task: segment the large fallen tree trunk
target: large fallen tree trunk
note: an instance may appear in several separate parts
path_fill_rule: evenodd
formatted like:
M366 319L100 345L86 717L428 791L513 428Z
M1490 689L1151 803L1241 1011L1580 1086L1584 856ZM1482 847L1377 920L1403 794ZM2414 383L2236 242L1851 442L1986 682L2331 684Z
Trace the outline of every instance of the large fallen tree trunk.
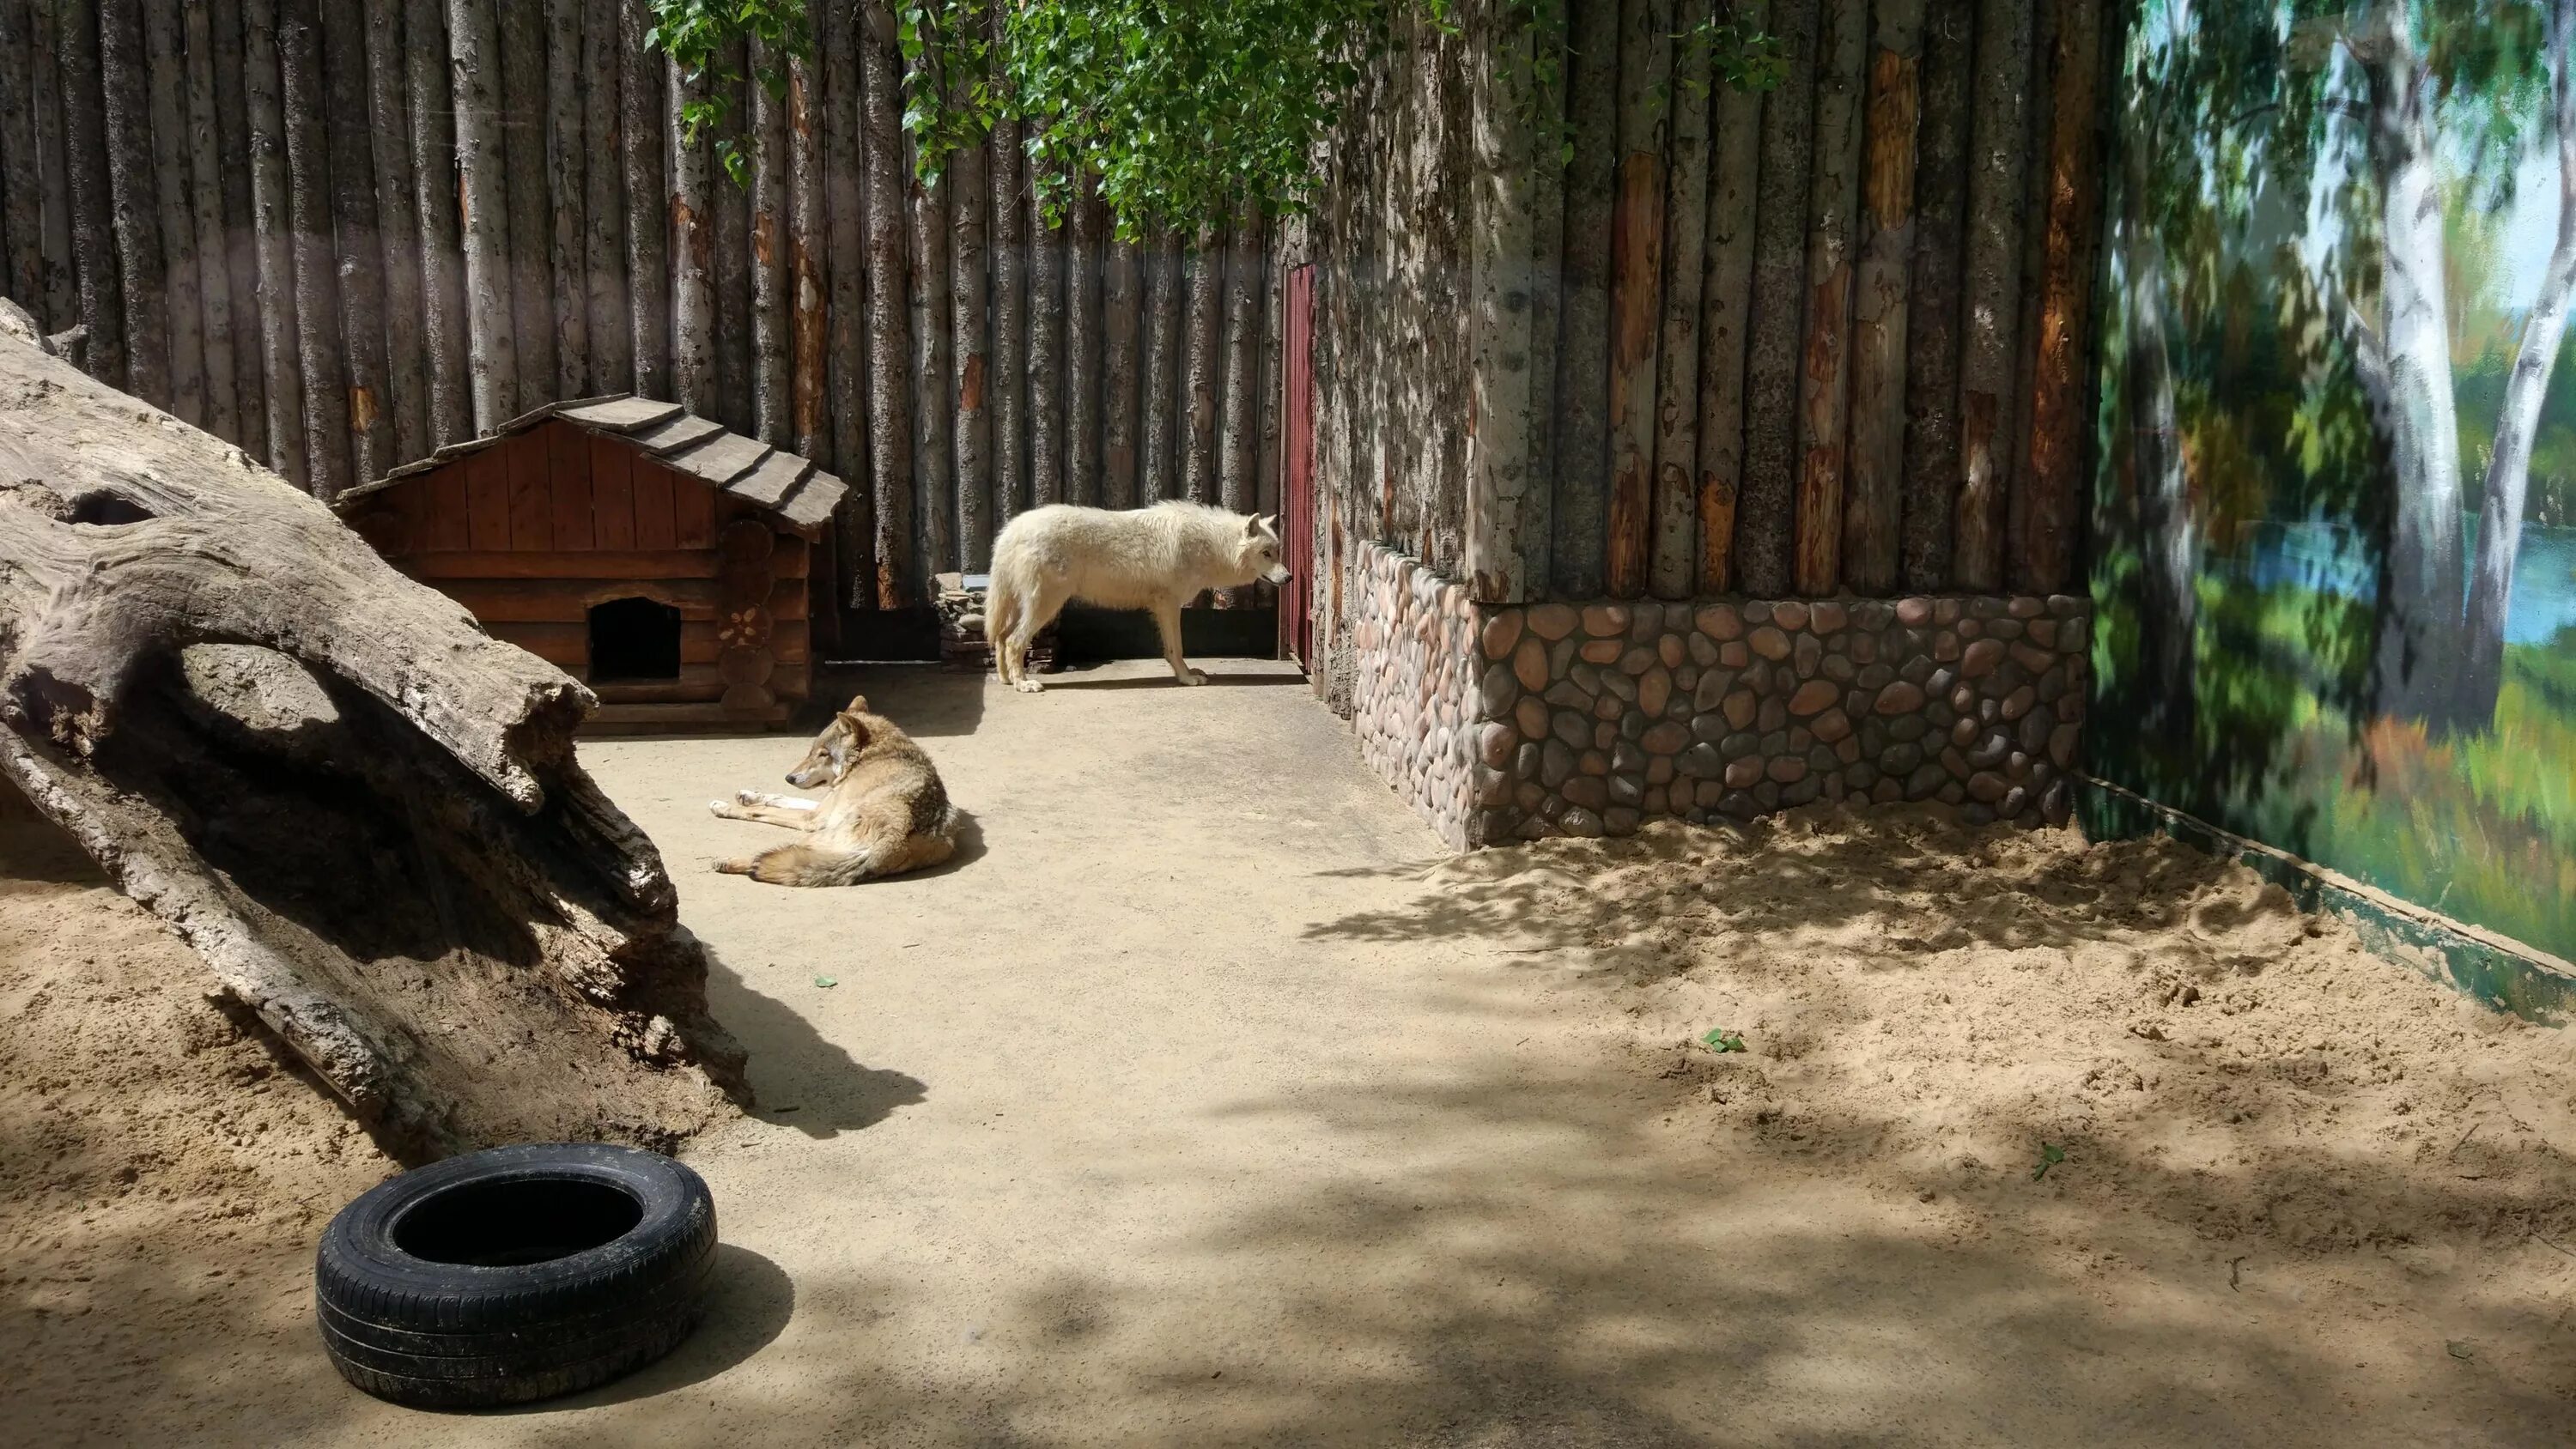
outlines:
M704 949L677 923L674 890L653 844L608 801L575 761L572 733L594 703L586 689L536 658L487 637L455 603L396 574L323 506L229 445L85 376L41 347L23 313L0 302L0 767L89 851L125 892L171 925L207 960L219 992L256 1014L397 1154L413 1161L506 1141L607 1138L667 1146L708 1123L741 1085L742 1052L706 1014Z

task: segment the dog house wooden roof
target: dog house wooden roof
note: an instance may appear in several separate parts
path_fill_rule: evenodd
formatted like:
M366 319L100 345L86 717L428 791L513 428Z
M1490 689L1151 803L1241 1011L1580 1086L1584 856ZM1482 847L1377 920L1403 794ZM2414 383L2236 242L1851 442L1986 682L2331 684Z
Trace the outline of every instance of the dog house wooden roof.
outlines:
M602 701L592 724L611 729L760 728L783 722L810 689L809 549L848 490L802 457L735 434L672 403L616 395L554 404L521 414L490 435L451 445L338 497L333 506L400 569L458 601L494 636L529 650L586 682Z

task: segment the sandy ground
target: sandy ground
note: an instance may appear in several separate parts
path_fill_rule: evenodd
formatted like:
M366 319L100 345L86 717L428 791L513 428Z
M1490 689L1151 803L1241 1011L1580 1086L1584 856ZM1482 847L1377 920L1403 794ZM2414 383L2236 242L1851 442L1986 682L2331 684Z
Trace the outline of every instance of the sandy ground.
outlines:
M784 891L705 869L776 834L706 814L709 795L774 784L800 747L782 740L611 743L585 751L607 788L660 840L718 965L714 1007L750 1047L763 1110L690 1149L718 1196L730 1269L710 1325L668 1362L585 1398L507 1417L424 1418L343 1389L307 1335L303 1257L329 1206L382 1171L285 1075L247 1098L217 1068L266 1058L184 1018L183 954L65 865L0 894L1 1231L36 1248L10 1265L0 1320L0 1419L47 1442L452 1445L796 1445L2563 1444L2576 1429L2576 1076L2564 1034L2507 1026L2376 960L2235 872L2169 846L1984 835L1917 818L1541 845L1453 862L1357 764L1348 733L1273 665L1216 664L1220 686L1183 691L1139 663L1068 678L1037 699L926 671L880 671L868 694L923 739L978 828L958 863L930 875L839 891ZM97 1200L140 1149L211 1164ZM1688 1045L1711 1029L1739 1034L1742 1053Z

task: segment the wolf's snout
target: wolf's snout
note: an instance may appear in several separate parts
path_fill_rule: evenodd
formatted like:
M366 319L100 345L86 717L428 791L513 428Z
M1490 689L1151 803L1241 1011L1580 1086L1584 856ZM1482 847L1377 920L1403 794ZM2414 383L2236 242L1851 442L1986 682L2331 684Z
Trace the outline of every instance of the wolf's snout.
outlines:
M787 783L800 788L809 788L819 783L819 771L800 769L788 773L785 777Z
M1283 565L1274 565L1265 573L1265 578L1275 585L1283 586L1290 582L1292 576L1290 571Z

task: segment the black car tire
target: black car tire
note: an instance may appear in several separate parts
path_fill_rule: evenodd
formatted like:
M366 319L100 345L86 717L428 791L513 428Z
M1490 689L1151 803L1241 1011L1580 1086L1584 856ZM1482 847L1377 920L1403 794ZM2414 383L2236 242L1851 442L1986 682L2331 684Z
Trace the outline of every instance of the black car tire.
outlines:
M718 1237L712 1198L696 1172L661 1154L598 1143L505 1147L453 1158L397 1176L356 1199L327 1227L316 1260L316 1317L325 1349L344 1379L379 1398L417 1408L466 1409L520 1403L572 1393L616 1379L668 1353L687 1337L702 1312Z

